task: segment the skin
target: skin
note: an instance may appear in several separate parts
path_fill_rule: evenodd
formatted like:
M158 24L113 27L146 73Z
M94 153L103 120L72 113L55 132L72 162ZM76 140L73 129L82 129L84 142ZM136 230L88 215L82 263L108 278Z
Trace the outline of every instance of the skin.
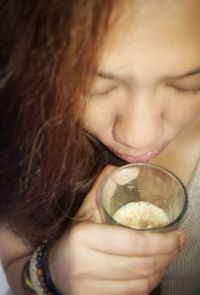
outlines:
M164 0L132 1L127 0L121 17L108 36L97 76L89 97L84 128L109 148L122 156L129 155L130 162L137 161L140 155L156 151L155 157L149 160L169 168L179 176L186 185L189 181L199 159L199 152L200 138L199 131L200 124L198 116L200 109L200 74L188 74L200 67L200 55L199 18L198 12L200 7L199 0L181 1ZM108 166L104 169L86 198L77 215L78 222L56 242L49 252L49 267L53 280L64 294L80 295L84 294L93 295L123 295L127 294L142 295L149 294L159 283L163 276L168 265L177 257L184 246L186 239L184 234L178 231L163 234L157 233L138 232L120 227L102 224L96 200L97 190L102 179L109 171L116 168ZM15 274L20 274L23 264L33 250L25 245L5 227L0 232L0 239L7 240L7 244L0 245L4 265L11 285L16 294L24 294L20 285L20 278L16 279Z
M199 120L200 100L200 74L186 75L200 68L200 39L198 30L200 23L198 12L200 8L200 3L196 1L176 1L172 6L172 1L162 1L161 5L159 1L154 0L150 1L127 1L127 11L111 33L105 46L105 51L100 65L99 74L93 87L86 114L85 128L108 147L119 155L129 155L129 162L136 162L139 156L150 152L159 151L158 155L150 160L166 166L178 174L183 181L187 183L199 158L199 153L194 152L199 150L200 136L198 131L200 124ZM187 166L188 172L184 173L182 168ZM188 154L189 163L183 158ZM163 156L167 155L165 162ZM169 166L174 163L173 167Z

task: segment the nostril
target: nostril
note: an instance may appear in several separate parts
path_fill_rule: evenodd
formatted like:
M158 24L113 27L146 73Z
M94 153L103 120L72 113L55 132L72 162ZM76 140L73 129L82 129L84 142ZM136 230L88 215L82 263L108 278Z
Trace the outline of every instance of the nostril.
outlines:
M159 116L154 116L153 112L145 116L144 112L139 115L134 113L131 117L131 111L127 115L123 115L114 122L112 131L114 140L118 143L126 147L127 148L136 150L140 154L147 151L151 151L158 146L164 136L164 126L162 118ZM140 118L143 114L142 119Z

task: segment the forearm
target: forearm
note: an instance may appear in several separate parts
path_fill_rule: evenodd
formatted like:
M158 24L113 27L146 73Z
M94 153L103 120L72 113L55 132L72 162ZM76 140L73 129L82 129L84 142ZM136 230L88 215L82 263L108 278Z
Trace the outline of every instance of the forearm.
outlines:
M24 257L14 261L7 266L6 269L6 274L8 282L12 291L14 295L23 295L27 294L22 285L22 274L25 263L30 259L30 256L26 256Z

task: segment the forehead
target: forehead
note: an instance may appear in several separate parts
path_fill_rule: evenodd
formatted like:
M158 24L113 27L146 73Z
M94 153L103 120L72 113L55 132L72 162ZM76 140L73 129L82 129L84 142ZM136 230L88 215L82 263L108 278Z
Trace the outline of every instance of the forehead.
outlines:
M175 41L179 38L191 37L191 38L197 34L199 35L200 13L200 0L161 0L137 0L135 1L127 1L124 11L124 13L121 18L125 28L125 26L130 26L134 34L135 38L139 36L143 35L154 40L159 38L154 38L158 35L161 40L171 41Z
M177 64L182 63L184 58L185 66L189 63L197 63L198 58L200 63L200 0L195 0L125 0L123 8L115 24L108 35L108 37L103 57L103 63L105 59L108 64L120 63L122 59L124 64L130 65L130 59L135 65L138 61L151 59L151 63L156 63L159 59L167 58L166 62L171 63L176 59Z

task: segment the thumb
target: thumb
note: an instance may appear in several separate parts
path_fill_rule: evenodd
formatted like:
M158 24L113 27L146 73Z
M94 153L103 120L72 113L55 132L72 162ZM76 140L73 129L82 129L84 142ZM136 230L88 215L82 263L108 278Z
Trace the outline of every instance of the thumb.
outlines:
M76 216L76 222L85 221L91 221L96 223L100 223L102 222L100 212L98 208L97 194L100 184L106 175L117 168L118 167L111 165L109 165L105 167L97 178L92 187L90 191L85 198Z

